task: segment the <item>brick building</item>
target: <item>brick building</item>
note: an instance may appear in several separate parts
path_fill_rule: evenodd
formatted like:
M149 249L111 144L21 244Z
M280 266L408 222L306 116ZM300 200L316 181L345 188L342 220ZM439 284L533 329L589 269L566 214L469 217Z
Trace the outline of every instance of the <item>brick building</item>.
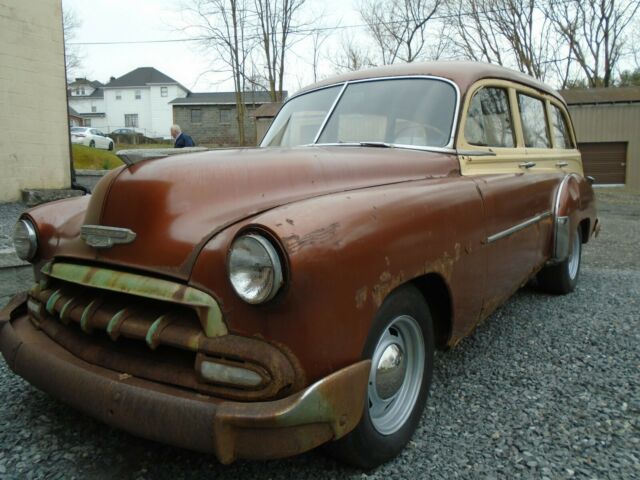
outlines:
M236 104L234 92L207 92L205 93L192 93L182 98L177 98L170 102L173 107L173 117L174 123L180 125L183 131L192 136L198 145L227 146L234 146L239 145L239 136L236 118ZM271 102L269 92L259 91L250 91L244 93L246 109L244 125L246 145L255 145L257 141L256 122L252 113L262 105Z

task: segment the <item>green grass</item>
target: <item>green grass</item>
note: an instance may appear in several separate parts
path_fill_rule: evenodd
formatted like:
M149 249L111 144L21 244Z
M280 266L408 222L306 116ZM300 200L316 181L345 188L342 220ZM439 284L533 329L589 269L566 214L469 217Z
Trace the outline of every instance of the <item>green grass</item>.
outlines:
M83 146L85 145L72 144L72 152L74 167L77 169L94 169L92 170L112 169L123 165L123 163L113 152L105 150Z

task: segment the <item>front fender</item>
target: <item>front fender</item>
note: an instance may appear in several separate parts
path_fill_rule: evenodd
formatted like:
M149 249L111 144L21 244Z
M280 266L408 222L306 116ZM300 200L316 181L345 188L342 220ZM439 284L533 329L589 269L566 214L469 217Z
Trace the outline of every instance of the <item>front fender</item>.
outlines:
M271 210L222 232L206 245L197 261L190 282L213 293L219 300L230 331L245 335L260 335L271 341L287 346L301 362L308 379L312 381L359 360L374 315L388 293L402 284L429 273L436 273L445 279L451 292L454 317L454 331L464 332L468 327L464 322L477 320L482 302L482 287L486 266L482 244L485 237L482 202L472 181L454 176L334 194L298 202ZM237 234L252 227L267 231L278 241L287 258L287 284L282 292L267 304L255 306L244 303L234 293L227 278L226 257L230 245Z

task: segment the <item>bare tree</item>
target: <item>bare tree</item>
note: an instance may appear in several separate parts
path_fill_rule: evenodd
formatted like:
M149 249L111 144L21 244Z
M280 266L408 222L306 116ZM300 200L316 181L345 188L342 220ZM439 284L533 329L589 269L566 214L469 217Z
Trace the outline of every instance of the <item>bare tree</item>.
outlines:
M466 3L459 0L448 0L447 4L447 15L454 31L453 42L458 51L463 57L476 61L482 61L505 65L504 52L498 32L485 17L485 6L483 0L471 0Z
M318 29L311 32L310 39L312 43L311 59L311 63L313 76L313 81L316 82L318 81L318 74L319 66L321 58L322 47L325 42L329 37L329 33L324 30Z
M351 38L346 37L342 39L340 47L342 51L332 55L332 60L336 73L341 73L347 71L354 71L374 66L376 65L368 49L358 44Z
M260 40L259 44L266 72L267 89L273 102L282 101L284 72L286 64L285 60L286 54L292 43L292 35L303 26L297 23L298 15L307 0L254 0L254 4L258 33Z
M65 63L67 79L72 79L82 65L82 58L78 48L76 45L72 45L71 43L75 37L77 30L82 24L75 13L75 11L68 7L63 10L63 32L65 55Z
M433 18L443 0L364 0L359 9L361 17L366 24L368 31L378 48L382 64L392 64L398 61L407 62L412 62L420 58L424 51L427 40L427 28L429 21Z
M614 84L616 70L624 47L627 43L626 31L640 8L639 0L548 0L546 14L560 37L570 50L572 57L579 66L590 87L603 86L608 87Z
M448 4L449 15L457 32L456 44L466 58L504 65L511 65L528 74L544 80L552 60L554 45L550 38L549 20L540 7L541 0L472 0L465 2L450 0Z
M230 73L234 84L236 111L236 119L240 145L246 144L245 127L246 110L244 96L247 78L247 66L252 46L250 37L247 33L249 28L248 18L249 14L247 0L190 0L183 10L189 18L190 29L195 30L203 37L202 44L205 49L210 50L225 70Z

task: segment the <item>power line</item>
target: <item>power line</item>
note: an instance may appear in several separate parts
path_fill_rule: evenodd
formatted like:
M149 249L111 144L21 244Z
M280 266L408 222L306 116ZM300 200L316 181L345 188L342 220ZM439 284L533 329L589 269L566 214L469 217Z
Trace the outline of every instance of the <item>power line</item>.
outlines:
M85 46L106 45L150 44L159 43L175 43L194 42L211 40L215 37L209 36L202 36L200 37L194 37L178 39L165 39L121 41L89 42L70 42L69 45ZM384 22L368 24L367 23L346 25L339 25L331 27L326 27L304 28L288 32L293 35L304 34L310 34L319 32L343 30L348 29L370 28L372 26L380 26L401 25L407 22L403 20ZM495 8L497 9L480 10L473 12L463 12L447 14L434 15L428 18L416 19L414 23L419 23L426 20L445 20L453 18L502 12L510 10L506 8ZM247 35L244 40L261 39L262 35ZM568 3L574 0L564 0L557 2L560 4ZM275 32L279 35L283 32Z

